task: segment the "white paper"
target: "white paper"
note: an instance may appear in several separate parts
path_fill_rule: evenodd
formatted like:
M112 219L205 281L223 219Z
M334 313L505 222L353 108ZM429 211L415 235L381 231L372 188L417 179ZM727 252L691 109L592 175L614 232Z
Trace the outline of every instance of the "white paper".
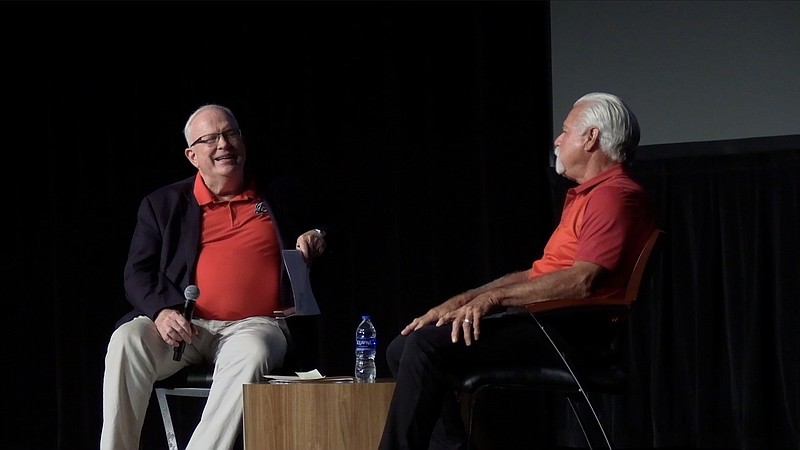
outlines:
M310 380L317 380L325 378L317 369L306 372L294 372L298 375L294 376L276 375L266 374L263 378L272 379L289 381Z
M318 370L315 369L308 372L295 372L297 376L274 375L268 374L263 376L271 384L281 384L308 383L333 383L337 384L342 383L353 383L354 381L352 376L341 376L327 377L320 374Z

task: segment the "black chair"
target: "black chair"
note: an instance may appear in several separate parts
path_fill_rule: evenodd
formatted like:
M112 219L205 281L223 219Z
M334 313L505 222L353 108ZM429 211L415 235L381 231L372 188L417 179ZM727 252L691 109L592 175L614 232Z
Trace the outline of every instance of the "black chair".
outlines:
M627 381L626 371L620 357L620 339L624 338L625 326L631 306L637 299L639 288L657 241L662 231L655 230L641 251L629 281L625 297L609 299L588 298L580 299L566 299L529 305L524 308L531 318L542 330L558 356L559 364L551 366L482 368L459 376L454 382L460 398L470 446L474 446L474 418L479 399L497 389L560 393L564 395L589 447L594 448L595 443L612 450L611 442L589 394L619 394L625 390ZM562 332L564 324L576 324L580 327L585 325L595 326L589 334L596 337L591 343L591 351L576 348L573 341ZM580 404L585 406L591 414L591 420L588 424L581 420ZM592 358L586 358L586 353L590 353Z

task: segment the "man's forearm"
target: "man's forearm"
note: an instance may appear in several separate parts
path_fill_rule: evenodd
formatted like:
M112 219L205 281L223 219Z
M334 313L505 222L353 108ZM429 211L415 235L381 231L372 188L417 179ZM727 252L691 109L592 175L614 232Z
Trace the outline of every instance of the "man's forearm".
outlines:
M517 283L511 283L491 289L490 295L494 297L500 306L521 306L537 302L568 298L583 298L591 295L597 280L604 270L601 266L592 263L580 262L571 267L559 270L530 279L526 277Z
M518 285L522 284L528 280L528 270L510 273L483 285L465 292L453 298L461 300L458 304L452 306L460 307L468 303L478 296L490 291Z

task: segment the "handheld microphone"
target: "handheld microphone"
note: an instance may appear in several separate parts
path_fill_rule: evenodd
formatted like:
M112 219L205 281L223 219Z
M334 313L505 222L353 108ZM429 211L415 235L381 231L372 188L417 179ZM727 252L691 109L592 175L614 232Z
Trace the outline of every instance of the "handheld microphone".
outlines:
M199 289L194 285L188 285L184 291L185 303L183 316L191 323L196 300L199 296ZM186 345L185 341L181 341L178 346L174 348L173 357L173 361L180 361Z

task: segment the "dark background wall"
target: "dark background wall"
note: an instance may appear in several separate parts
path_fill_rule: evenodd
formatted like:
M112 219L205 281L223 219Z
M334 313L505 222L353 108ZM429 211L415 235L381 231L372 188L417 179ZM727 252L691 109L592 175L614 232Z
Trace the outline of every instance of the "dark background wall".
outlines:
M212 101L230 106L239 117L250 149L249 164L299 177L324 198L340 232L328 260L318 295L324 318L320 326L324 374L351 374L354 330L361 313L373 313L383 347L412 317L458 291L527 265L543 245L553 221L546 157L551 150L547 3L384 3L380 2L196 3L59 3L5 4L5 20L18 26L3 30L10 108L8 177L15 180L6 216L12 223L5 298L12 320L6 335L23 340L10 348L10 401L23 409L9 421L12 448L95 448L99 438L104 347L116 321L128 308L122 293L122 269L139 199L158 186L190 175L194 170L183 157L182 127L189 114L200 105ZM378 374L389 376L382 359Z
M549 168L553 124L550 84L550 3L544 2L226 2L5 3L3 32L6 111L5 129L6 219L10 221L3 299L10 310L5 377L13 412L5 422L7 447L25 449L96 449L100 430L100 393L105 345L115 322L128 308L122 294L122 269L139 199L154 188L194 173L183 157L182 125L190 112L207 101L228 104L238 115L249 145L249 164L277 173L297 176L318 192L339 229L331 252L313 274L323 315L319 326L323 374L351 373L353 333L361 312L374 315L382 353L391 338L413 317L452 294L528 265L540 253L556 219L565 183ZM798 448L800 345L797 271L800 147L796 135L783 140L725 141L698 146L651 146L635 169L657 200L660 224L669 235L648 301L633 323L640 336L634 347L635 391L614 408L616 439L628 448ZM389 375L381 360L379 375Z

